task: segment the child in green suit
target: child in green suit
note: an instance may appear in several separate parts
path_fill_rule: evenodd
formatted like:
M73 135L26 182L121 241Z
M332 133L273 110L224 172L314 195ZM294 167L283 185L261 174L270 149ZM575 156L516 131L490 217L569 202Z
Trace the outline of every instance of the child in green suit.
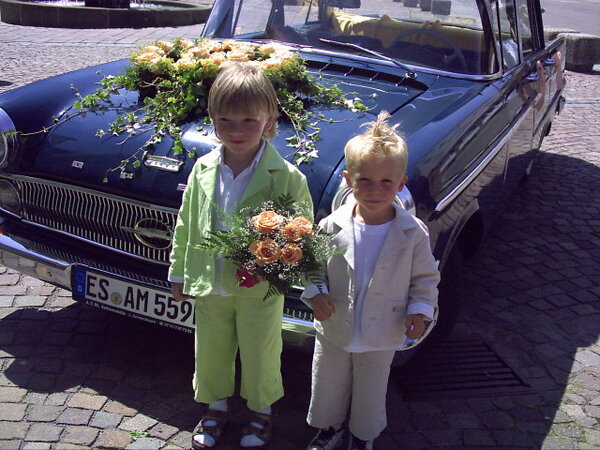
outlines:
M269 287L265 280L252 287L240 287L236 278L236 266L230 261L217 258L199 249L198 245L210 230L226 228L214 205L230 214L241 208L259 206L266 200L273 200L282 195L291 195L296 202L312 203L305 176L295 167L283 159L268 142L275 135L278 107L275 90L261 70L248 64L235 63L222 69L209 92L208 111L221 146L198 159L189 177L175 229L169 274L174 298L178 301L195 297L196 331L196 365L193 383L196 402L208 403L208 409L198 426L192 441L192 448L208 448L214 446L221 435L227 420L227 399L234 394L235 360L239 348L241 364L241 396L246 399L250 414L240 444L242 448L262 447L269 441L272 432L271 405L283 395L280 366L283 296L271 296L262 301Z

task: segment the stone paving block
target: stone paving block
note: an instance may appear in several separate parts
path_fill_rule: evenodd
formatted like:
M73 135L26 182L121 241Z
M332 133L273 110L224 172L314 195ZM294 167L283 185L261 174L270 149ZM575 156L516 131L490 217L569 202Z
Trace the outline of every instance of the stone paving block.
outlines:
M105 430L101 431L99 436L94 444L98 448L124 448L132 442L132 438L129 432L118 430Z
M464 446L467 448L493 448L496 444L490 432L483 430L470 430L464 433Z
M14 274L4 274L0 275L0 286L15 286L19 281L20 275L16 273Z
M52 448L52 444L48 442L28 442L21 448L24 450L44 450L48 449L49 450Z
M178 429L176 427L166 424L162 423L158 423L150 429L148 431L150 436L158 438L166 441L177 433Z
M14 305L18 307L43 307L47 301L47 297L43 296L25 295L19 295L21 296L16 296L14 301Z
M118 401L111 400L104 408L105 411L125 416L134 416L137 412L135 409L125 405Z
M15 286L4 286L2 289L2 294L5 296L21 296L27 293L27 286L17 285Z
M591 449L593 447L596 448L600 448L600 429L587 429L589 430L585 430L585 444L589 445Z
M511 429L514 425L514 420L511 414L506 412L498 411L492 411L488 412L483 412L480 414L480 418L485 427L489 429Z
M92 445L99 433L99 430L91 427L79 426L71 426L66 428L66 433L61 440L61 444L66 443L76 444L88 446Z
M482 424L481 421L477 415L473 413L450 413L446 415L446 419L451 426L452 427L457 429L466 430L480 428Z
M146 416L142 414L138 414L133 417L124 420L119 426L120 429L128 431L145 431L157 424L157 420Z
M27 420L34 422L53 422L60 416L64 409L64 407L57 406L39 405L30 405L27 409Z
M94 395L82 393L75 393L68 403L68 407L78 408L89 409L97 411L101 410L104 405L107 401L107 397L100 395Z
M525 432L520 431L506 430L493 430L492 434L497 442L502 442L504 446L518 448L530 448L535 446L535 442L534 442L529 434Z
M30 426L27 434L25 439L26 441L47 442L58 442L63 429L62 427L50 424L44 423L35 423Z
M15 403L6 403L2 402L0 405L0 421L18 421L23 419L25 414L26 408L27 407L25 404Z
M65 404L68 398L68 394L64 393L51 393L53 394L49 394L45 402L48 405L61 406Z
M0 421L0 440L24 439L29 428L30 424L24 422L4 421ZM18 447L12 447L13 449Z
M105 429L109 429L116 428L120 424L123 419L123 416L114 413L110 413L102 411L97 411L99 412L94 413L89 423L90 426Z
M21 441L19 440L4 440L0 439L0 449L5 450L14 450L20 447Z
M27 390L19 387L7 386L0 386L0 402L7 402L11 403L20 401L24 398L27 393Z
M155 438L142 437L135 440L126 447L128 449L137 449L142 450L149 449L147 450L158 449L163 448L165 442L159 439Z
M48 374L35 374L35 373L30 376L27 386L30 390L31 389L38 391L47 391L51 389L54 384L56 380L56 376Z
M79 425L87 425L94 411L84 409L74 408L67 408L58 418L56 422L60 424Z

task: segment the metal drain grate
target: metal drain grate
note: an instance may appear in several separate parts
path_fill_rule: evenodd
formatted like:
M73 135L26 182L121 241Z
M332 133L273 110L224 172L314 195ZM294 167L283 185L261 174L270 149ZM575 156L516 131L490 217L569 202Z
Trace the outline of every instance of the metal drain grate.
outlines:
M530 386L523 382L513 370L483 341L479 337L465 336L463 337L451 337L438 347L412 362L394 371L394 377L401 388L403 396L406 401L506 395L532 393Z

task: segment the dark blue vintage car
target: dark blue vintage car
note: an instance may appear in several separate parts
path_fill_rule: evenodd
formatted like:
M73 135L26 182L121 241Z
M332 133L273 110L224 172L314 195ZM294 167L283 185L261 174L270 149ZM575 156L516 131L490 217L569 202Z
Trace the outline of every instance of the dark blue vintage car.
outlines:
M362 99L370 110L363 115L306 103L306 107L335 120L322 123L317 158L300 166L309 181L317 219L327 214L349 198L342 177L344 143L381 110L387 110L407 140L410 152L408 188L399 194L399 201L427 224L431 233L431 246L442 270L438 324L425 342L431 344L451 330L460 302L461 259L473 253L508 199L510 192L529 171L536 152L563 104L564 45L562 39L545 43L539 0L291 0L216 0L204 30L204 37L262 42L281 41L300 53L313 77ZM0 95L0 263L71 291L74 297L94 306L184 330L193 328L193 307L190 302L176 303L170 296L166 278L171 236L186 179L195 159L173 153L173 140L167 135L134 171L107 171L140 147L142 136L99 138L95 133L116 118L110 108L61 120L75 100L72 85L82 96L94 92L101 78L125 71L127 59L47 79ZM312 314L293 294L286 299L284 332L289 341L303 342L312 332ZM198 132L198 122L183 126L182 140L186 149L199 155L208 152L213 145L206 132ZM274 144L284 156L292 158L286 139L294 132L290 124L282 120ZM120 92L120 96L133 105L138 101L137 92Z

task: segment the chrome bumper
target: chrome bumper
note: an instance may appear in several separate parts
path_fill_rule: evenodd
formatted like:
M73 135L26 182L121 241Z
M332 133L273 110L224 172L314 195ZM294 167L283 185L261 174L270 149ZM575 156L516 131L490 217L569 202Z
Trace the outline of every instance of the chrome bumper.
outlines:
M65 289L71 292L71 269L76 264L55 259L29 249L7 236L0 234L0 264L25 274ZM315 332L311 321L298 317L294 317L294 313L285 309L282 327L283 338L287 345L305 348L312 351L313 339Z
M71 291L71 268L72 264L54 259L42 254L34 252L5 235L0 235L0 264L18 271L22 273L55 285Z

